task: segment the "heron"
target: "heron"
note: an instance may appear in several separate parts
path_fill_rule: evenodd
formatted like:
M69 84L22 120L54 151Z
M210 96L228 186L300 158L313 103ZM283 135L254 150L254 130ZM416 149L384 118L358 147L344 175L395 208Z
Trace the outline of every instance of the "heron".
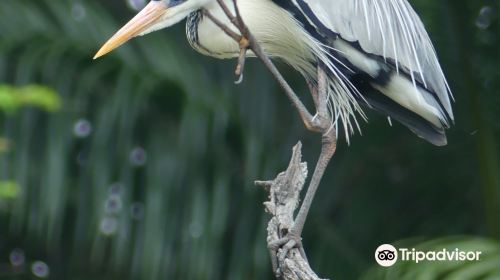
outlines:
M103 56L132 38L171 26L186 18L186 35L191 46L199 53L221 59L241 57L246 42L245 35L249 35L268 57L281 60L299 72L310 86L316 112L312 115L295 94L289 92L289 97L307 128L322 135L322 149L307 191L293 226L277 245L282 246L291 242L296 246L300 246L300 238L313 198L326 168L335 151L339 131L348 139L356 131L360 131L358 119L366 120L365 109L374 110L401 123L418 136L437 146L447 145L445 131L454 121L451 103L453 96L437 57L436 52L422 21L407 0L240 0L236 1L230 0L153 0L104 44L94 58ZM249 32L244 34L242 27L235 26L234 19L228 16L227 9L241 18ZM250 57L259 55L254 48L245 55ZM230 37L230 32L240 33L241 40ZM221 26L229 27L225 32Z

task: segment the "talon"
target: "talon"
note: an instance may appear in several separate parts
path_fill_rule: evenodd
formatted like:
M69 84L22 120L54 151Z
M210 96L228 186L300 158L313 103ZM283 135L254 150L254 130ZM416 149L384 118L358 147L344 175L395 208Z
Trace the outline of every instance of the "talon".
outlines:
M240 74L238 80L237 79L234 83L237 85L241 84L243 80L243 74Z

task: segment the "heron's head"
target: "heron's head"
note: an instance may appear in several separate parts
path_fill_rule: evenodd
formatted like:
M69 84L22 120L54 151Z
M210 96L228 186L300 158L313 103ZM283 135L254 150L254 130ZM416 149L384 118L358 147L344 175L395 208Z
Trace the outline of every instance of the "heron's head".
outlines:
M96 54L93 59L95 59L108 53L134 37L142 35L161 29L171 26L183 19L192 12L201 8L205 5L213 1L214 0L152 0L149 4L144 7L137 15L126 24L107 41Z

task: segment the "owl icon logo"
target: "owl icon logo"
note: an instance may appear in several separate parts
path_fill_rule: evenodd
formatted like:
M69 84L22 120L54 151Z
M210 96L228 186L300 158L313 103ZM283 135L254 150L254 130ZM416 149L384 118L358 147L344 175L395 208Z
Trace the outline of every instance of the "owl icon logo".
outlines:
M395 264L396 263L398 258L397 249L393 246L389 244L383 244L376 249L375 254L375 259L378 264L384 267L389 267Z

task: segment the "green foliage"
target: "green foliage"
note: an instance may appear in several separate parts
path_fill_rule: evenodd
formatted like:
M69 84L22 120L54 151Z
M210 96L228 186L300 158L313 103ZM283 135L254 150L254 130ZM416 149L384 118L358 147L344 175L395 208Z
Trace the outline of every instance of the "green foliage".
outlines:
M19 197L20 187L16 182L12 181L0 181L0 201L4 199L13 199Z
M61 106L61 101L58 95L55 91L48 87L37 85L30 85L22 87L15 87L7 85L0 85L0 109L8 113L12 113L17 111L24 106L35 106L50 112L53 112L59 110Z
M0 137L0 154L1 154L8 151L10 147L9 140L4 138Z

